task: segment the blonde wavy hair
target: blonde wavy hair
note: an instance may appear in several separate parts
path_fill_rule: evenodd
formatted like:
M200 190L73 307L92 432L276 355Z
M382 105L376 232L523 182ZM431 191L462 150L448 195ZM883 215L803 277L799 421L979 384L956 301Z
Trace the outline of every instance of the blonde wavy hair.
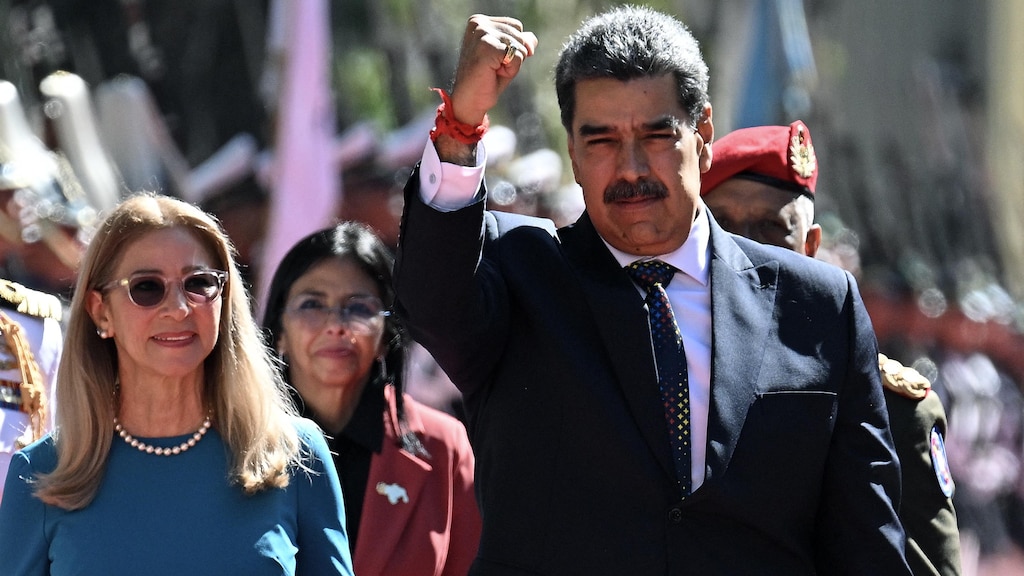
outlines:
M231 477L246 494L287 486L292 466L302 466L301 445L292 419L296 414L267 347L253 319L249 297L235 261L235 248L215 219L197 207L173 198L151 193L141 193L124 200L103 221L87 249L80 267L65 337L64 349L57 377L57 410L54 438L58 462L52 473L39 476L35 494L44 502L68 510L82 509L92 501L101 482L114 433L115 392L118 370L115 343L100 338L86 309L87 293L113 280L112 275L125 251L141 237L153 231L179 227L191 232L229 275L224 290L219 336L215 347L205 361L204 401L215 411L215 426L228 444L231 455Z

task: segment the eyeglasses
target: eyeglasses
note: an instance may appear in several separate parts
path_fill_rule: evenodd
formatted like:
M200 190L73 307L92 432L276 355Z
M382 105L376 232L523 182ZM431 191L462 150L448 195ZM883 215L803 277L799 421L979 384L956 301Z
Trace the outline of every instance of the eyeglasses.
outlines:
M148 273L140 273L102 285L99 289L102 293L114 287L126 287L129 298L135 305L144 308L151 308L159 305L164 301L170 284L177 283L189 302L198 305L205 305L211 303L221 295L227 279L227 273L217 270L203 269L188 273L178 279L168 279L160 275Z
M333 315L337 315L341 323L353 332L365 334L379 330L381 326L377 319L389 316L390 312L384 309L382 301L374 296L352 296L341 305L332 307L325 306L323 302L313 299L304 299L285 308L285 313L299 322L309 329L321 329Z

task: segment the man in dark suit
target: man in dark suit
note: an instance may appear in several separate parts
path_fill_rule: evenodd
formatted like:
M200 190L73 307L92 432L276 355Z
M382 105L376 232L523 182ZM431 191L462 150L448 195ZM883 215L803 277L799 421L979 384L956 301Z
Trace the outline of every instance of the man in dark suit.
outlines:
M477 459L477 491L485 527L471 575L561 575L910 574L904 555L904 532L898 519L899 469L883 404L874 334L852 276L830 265L725 233L699 200L700 176L711 166L712 110L707 95L708 72L694 39L679 21L646 8L621 7L586 21L562 49L556 71L556 87L575 177L582 187L587 209L576 223L556 231L533 220L486 211L482 174L486 153L478 143L489 110L537 46L537 38L513 18L470 17L452 92L445 98L419 167L409 182L396 265L397 311L462 391ZM632 269L647 273L654 261L676 273L649 286Z
M818 164L809 129L801 120L786 126L757 126L736 130L715 141L715 160L701 181L701 194L705 204L725 230L768 244L780 246L814 258L821 246L822 229L814 220ZM902 467L902 505L898 513L908 537L906 548L907 559L916 576L959 576L961 572L959 533L952 497L953 483L944 448L947 428L946 412L929 380L915 370L880 354L879 360L886 405L896 450Z

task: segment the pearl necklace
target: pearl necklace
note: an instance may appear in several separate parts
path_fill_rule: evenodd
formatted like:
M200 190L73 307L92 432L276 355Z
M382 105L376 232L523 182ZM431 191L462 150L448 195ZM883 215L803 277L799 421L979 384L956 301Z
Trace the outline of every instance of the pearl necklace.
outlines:
M127 432L116 417L113 418L114 429L118 434L126 443L142 452L159 455L169 456L181 454L191 448L203 438L210 428L212 424L211 419L212 415L208 413L201 427L186 441L176 446L164 448L155 446L142 442Z

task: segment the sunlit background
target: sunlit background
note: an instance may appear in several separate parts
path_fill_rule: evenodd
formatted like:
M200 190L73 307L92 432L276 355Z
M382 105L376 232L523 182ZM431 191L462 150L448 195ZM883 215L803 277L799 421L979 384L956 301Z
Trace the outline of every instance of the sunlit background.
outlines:
M476 12L516 16L540 38L540 46L494 112L488 136L490 207L544 215L564 224L575 219L583 205L566 162L551 73L561 43L583 18L614 2L575 0L353 0L290 2L235 0L0 0L0 276L68 298L79 256L98 215L130 190L159 190L198 203L219 215L236 244L258 302L262 277L292 241L338 218L365 220L394 246L402 207L401 188L424 144L438 100L429 87L449 87L466 18ZM932 0L678 0L646 3L678 15L700 39L711 68L716 133L748 126L805 120L812 133L820 167L815 210L827 236L822 257L857 274L883 351L929 376L951 420L947 447L957 487L955 498L963 539L965 575L1020 574L1024 526L1024 335L1024 65L1024 1L945 2Z

